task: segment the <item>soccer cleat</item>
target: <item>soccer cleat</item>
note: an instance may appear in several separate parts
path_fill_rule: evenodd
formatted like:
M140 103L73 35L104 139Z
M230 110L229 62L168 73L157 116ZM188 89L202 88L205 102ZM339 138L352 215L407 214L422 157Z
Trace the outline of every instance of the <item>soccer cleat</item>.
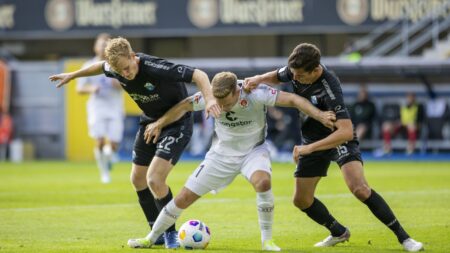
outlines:
M155 242L154 245L164 245L165 243L164 238L162 233Z
M326 238L322 241L315 244L314 246L317 247L330 247L334 246L339 243L346 242L344 241L349 241L350 236L350 232L347 228L346 230L341 236L335 237L334 237L331 235Z
M267 240L263 242L262 246L262 250L265 251L281 251L281 248L276 245L272 239L271 240Z
M178 232L176 231L170 231L168 232L164 232L164 234L165 248L170 249L175 249L180 247L180 245L178 241Z
M404 250L410 252L415 252L419 251L424 250L423 245L421 242L418 242L411 238L409 238L402 242Z
M150 248L152 245L151 241L145 238L140 238L136 239L129 239L127 245L131 248Z

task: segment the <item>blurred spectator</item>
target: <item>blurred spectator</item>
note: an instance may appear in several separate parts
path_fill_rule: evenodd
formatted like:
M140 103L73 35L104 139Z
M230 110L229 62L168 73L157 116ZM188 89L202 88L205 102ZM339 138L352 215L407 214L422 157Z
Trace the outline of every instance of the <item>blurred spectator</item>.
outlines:
M204 111L194 111L193 114L194 122L193 127L193 131L190 143L188 149L191 155L203 155L210 146L211 142L214 132L214 122L213 117L206 118Z
M408 142L406 150L407 155L414 153L417 136L417 134L420 124L423 120L423 109L421 105L416 102L415 93L407 93L406 100L406 104L402 106L399 111L395 112L395 105L386 105L383 109L383 113L384 121L382 126L382 130L384 143L384 153L392 153L391 138L402 130L406 130Z
M372 135L373 122L376 117L376 109L375 105L369 98L368 91L366 86L361 86L358 95L357 101L350 108L350 112L353 123L356 129L356 133L359 140L361 140L367 137Z
M298 136L299 128L297 118L297 111L288 108L284 108L268 107L267 114L268 131L267 132L267 139L271 141L277 149L278 151L291 150L295 144L299 143Z
M426 112L428 132L428 139L435 140L442 140L443 136L443 127L447 117L449 113L447 105L445 100L441 98L437 98L433 96L426 103Z
M8 146L11 140L12 134L13 125L11 116L4 110L0 107L0 161L2 161L6 160L7 156L7 154Z

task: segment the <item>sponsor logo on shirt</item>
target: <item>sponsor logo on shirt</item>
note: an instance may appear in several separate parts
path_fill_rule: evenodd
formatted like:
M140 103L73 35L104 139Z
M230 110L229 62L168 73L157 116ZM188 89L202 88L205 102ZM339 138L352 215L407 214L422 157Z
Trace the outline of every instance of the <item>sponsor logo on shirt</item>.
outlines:
M160 99L159 94L150 95L148 96L137 94L131 93L133 94L129 94L132 99L137 102L146 103L152 102L156 101Z
M145 66L146 65L157 69L168 70L170 69L170 67L163 64L159 64L149 61L144 61Z
M156 88L155 87L152 83L148 82L143 86L147 89L147 90L152 91Z

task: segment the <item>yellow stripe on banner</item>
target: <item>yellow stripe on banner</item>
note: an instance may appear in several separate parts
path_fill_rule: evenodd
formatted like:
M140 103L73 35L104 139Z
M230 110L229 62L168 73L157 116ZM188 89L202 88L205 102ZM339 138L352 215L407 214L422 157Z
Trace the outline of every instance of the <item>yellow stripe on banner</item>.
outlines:
M76 79L65 86L66 110L66 156L68 160L75 161L80 161L93 160L94 158L93 150L95 146L95 141L89 137L88 132L86 106L89 95L81 95L76 92ZM125 114L134 116L141 114L141 111L132 99L128 96L126 92L123 92L125 107ZM80 69L87 59L85 60L79 59L65 60L64 67L64 72L71 72Z
M66 113L66 156L69 161L79 161L92 160L94 159L93 150L95 145L95 141L89 137L88 132L86 106L89 95L81 95L76 92L77 81L73 80L69 84L65 85ZM78 60L67 60L64 65L64 72L71 72L80 69L86 60L76 59Z

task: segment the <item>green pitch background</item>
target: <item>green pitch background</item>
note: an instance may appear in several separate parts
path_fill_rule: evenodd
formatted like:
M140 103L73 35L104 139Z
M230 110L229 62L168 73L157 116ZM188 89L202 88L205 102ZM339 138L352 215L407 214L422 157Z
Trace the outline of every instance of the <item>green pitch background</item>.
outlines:
M137 250L127 248L126 243L129 238L146 236L148 229L144 217L137 202L137 197L129 181L130 163L119 163L112 172L113 182L108 185L100 185L95 163L41 162L18 164L0 163L0 252L169 252L159 246L151 249ZM293 164L273 164L273 188L275 195L275 212L274 239L284 252L403 252L401 247L392 233L373 217L369 210L348 192L338 168L334 165L330 168L328 177L323 179L319 185L317 197L327 205L334 217L350 228L352 235L349 242L330 249L318 249L311 246L328 235L326 230L313 222L291 204L291 199L294 188ZM417 240L424 242L426 252L450 252L450 163L410 162L367 162L365 168L369 184L386 199L407 231ZM217 195L206 195L182 214L176 227L188 219L201 219L211 228L212 236L208 252L260 252L260 237L253 189L242 177L238 177L227 189ZM174 194L178 192L185 180L199 163L193 162L180 162L168 178Z

